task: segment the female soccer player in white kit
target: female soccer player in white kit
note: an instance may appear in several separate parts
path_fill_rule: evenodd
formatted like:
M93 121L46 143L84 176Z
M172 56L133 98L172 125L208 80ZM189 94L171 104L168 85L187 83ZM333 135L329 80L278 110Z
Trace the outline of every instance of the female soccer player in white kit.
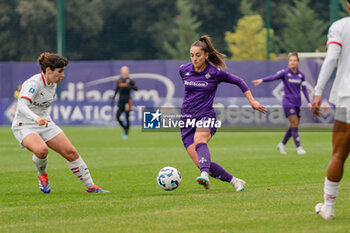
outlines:
M350 17L346 17L335 22L331 26L328 33L327 52L325 60L321 69L315 90L315 95L313 103L313 112L315 116L319 116L320 112L321 97L324 87L336 66L338 67L335 79L331 91L329 101L336 105L336 109L332 140L333 150L331 159L328 165L326 178L324 184L324 203L320 203L315 206L315 211L323 218L327 220L334 218L334 207L339 187L340 181L343 175L344 165L346 159L350 151ZM348 12L350 15L350 0L346 1ZM346 110L346 115L342 113L344 109Z
M64 70L68 63L68 59L53 53L43 53L38 57L38 62L41 67L42 72L31 77L24 82L19 96L16 114L12 123L12 130L16 138L20 143L21 147L30 150L33 154L32 160L38 172L39 187L42 192L47 193L51 192L46 168L48 160L48 148L50 148L63 156L67 160L69 168L83 183L87 188L85 192L90 193L107 193L108 191L102 189L94 184L87 166L67 137L63 132L51 119L49 112L49 108L55 98L56 86L64 78Z

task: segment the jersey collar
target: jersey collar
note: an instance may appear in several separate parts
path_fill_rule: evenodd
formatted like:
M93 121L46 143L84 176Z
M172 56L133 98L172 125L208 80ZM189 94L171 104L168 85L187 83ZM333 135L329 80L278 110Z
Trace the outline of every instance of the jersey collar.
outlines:
M45 88L47 86L47 82L45 77L43 73L42 71L41 75Z
M194 68L193 63L191 66L191 70L189 70L193 73L203 73L207 72L208 68L209 70L210 64L210 63L206 61L206 67L202 70L204 71L199 72L195 71Z
M288 71L293 74L299 74L299 69L296 69L298 70L294 73L291 69L291 68L288 67Z

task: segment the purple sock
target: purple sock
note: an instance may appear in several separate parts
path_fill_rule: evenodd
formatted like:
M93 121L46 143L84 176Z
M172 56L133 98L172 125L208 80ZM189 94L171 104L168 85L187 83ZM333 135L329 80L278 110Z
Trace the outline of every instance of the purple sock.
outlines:
M214 162L211 162L210 167L210 173L209 173L211 177L222 180L223 181L230 182L232 180L233 176L229 173L222 167L218 164Z
M211 161L211 158L209 150L206 143L200 143L196 145L196 149L198 156L198 161L199 167L201 172L205 172L209 173Z
M285 135L282 141L283 144L285 145L288 141L292 135L291 130L291 128L288 128L286 132L285 131Z
M296 147L299 147L300 145L300 140L298 132L298 128L291 128L291 133L293 137Z

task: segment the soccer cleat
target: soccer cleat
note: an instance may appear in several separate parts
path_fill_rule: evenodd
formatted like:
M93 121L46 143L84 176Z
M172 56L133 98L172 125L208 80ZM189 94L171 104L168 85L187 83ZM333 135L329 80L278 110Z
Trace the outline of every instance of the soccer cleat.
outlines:
M234 181L231 181L231 182L236 190L236 192L244 191L244 188L246 184L246 182L240 179L236 178L235 177Z
M306 152L300 145L297 149L297 154L302 155L306 154Z
M334 210L333 208L326 210L324 203L319 203L315 206L315 210L316 214L320 215L323 219L328 220L333 220L334 218Z
M110 191L105 190L97 186L98 185L93 185L93 188L87 189L86 189L85 193L110 193Z
M287 154L287 152L285 150L285 145L283 143L279 143L277 146L277 148L280 152L282 154Z
M199 176L201 177L197 177L197 179L196 179L198 183L198 184L202 185L205 189L210 189L210 183L208 178L206 177Z
M122 137L122 139L128 139L128 135L126 131L124 131Z
M39 186L40 190L44 193L50 193L51 189L50 188L48 177L48 175L46 174L42 175L39 175L37 176L39 181Z

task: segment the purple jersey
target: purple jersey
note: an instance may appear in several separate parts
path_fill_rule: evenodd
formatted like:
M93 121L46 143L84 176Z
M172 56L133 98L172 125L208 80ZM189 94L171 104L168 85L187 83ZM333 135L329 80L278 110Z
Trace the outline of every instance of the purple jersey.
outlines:
M274 75L268 76L264 78L263 79L264 82L273 81L278 79L282 79L284 86L283 106L295 106L300 107L301 105L301 88L308 103L310 103L310 101L308 93L306 86L305 78L304 74L300 71L298 70L295 74L289 67L288 69L284 69L278 72Z
M247 85L242 78L238 77L227 72L221 70L217 68L213 65L209 63L202 72L196 72L193 67L193 63L188 63L180 66L179 72L183 82L185 90L183 102L181 112L182 115L191 115L192 118L205 117L215 117L215 112L213 108L213 103L217 88L219 83L224 82L231 83L237 85L241 89L243 93L249 90Z

